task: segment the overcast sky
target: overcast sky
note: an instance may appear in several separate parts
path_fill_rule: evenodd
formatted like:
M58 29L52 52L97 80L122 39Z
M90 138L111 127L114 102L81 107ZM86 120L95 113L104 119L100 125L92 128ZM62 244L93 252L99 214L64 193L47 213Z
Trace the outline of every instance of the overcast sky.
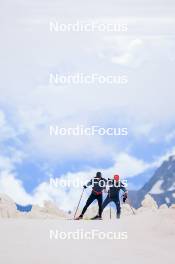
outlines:
M8 194L19 203L40 202L44 199L53 199L57 201L59 206L68 208L70 199L74 202L80 193L71 190L68 198L65 190L57 191L51 189L47 182L50 176L59 177L77 177L89 179L96 170L102 170L105 177L111 177L113 173L121 173L123 177L132 177L158 165L162 158L174 153L175 133L174 75L175 61L175 17L175 1L115 1L69 1L37 0L33 1L15 0L0 1L0 30L1 34L0 49L0 183L0 191ZM49 85L49 73L67 74L81 72L86 74L97 73L102 75L113 74L123 74L128 76L128 85L96 85ZM75 127L78 123L85 126L98 125L104 127L127 127L129 133L127 137L105 137L101 136L89 137L49 137L49 125L57 125L61 127ZM128 25L128 32L50 32L49 27L50 21L59 21L59 23L93 22L104 23L123 23Z

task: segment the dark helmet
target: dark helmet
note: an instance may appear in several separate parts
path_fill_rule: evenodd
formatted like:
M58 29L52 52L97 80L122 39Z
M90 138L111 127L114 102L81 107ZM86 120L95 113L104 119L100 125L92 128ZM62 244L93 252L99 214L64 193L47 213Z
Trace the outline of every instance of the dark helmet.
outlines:
M101 172L97 172L96 174L96 178L101 178L102 177L102 173Z

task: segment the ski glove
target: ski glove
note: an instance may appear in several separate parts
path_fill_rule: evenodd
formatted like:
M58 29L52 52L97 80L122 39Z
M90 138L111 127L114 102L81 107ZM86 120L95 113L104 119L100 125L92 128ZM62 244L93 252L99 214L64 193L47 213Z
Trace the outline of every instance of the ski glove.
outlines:
M127 198L127 194L126 192L123 196L123 203L125 203Z

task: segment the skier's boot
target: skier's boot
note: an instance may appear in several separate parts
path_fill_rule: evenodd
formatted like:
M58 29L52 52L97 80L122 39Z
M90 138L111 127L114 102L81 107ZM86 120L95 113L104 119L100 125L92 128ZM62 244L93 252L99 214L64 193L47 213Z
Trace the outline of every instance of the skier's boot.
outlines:
M102 217L99 216L95 219L98 220L102 220Z
M120 213L118 214L117 212L117 219L120 219Z
M98 215L94 216L96 217L91 218L91 220L103 220L101 219L103 218Z
M83 216L81 215L77 217L73 220L79 220L83 219Z

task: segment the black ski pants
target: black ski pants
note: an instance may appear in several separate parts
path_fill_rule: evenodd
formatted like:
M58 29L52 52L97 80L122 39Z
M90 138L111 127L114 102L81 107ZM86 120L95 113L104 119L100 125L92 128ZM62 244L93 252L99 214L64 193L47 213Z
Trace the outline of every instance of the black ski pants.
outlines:
M104 209L110 202L114 202L116 206L117 216L120 216L121 212L120 201L119 199L115 197L110 197L108 194L102 205L102 213Z
M97 200L98 202L98 206L99 208L98 213L98 214L101 218L102 210L102 194L100 194L98 195L93 192L92 192L87 201L82 211L81 216L83 216L87 209L94 200Z

